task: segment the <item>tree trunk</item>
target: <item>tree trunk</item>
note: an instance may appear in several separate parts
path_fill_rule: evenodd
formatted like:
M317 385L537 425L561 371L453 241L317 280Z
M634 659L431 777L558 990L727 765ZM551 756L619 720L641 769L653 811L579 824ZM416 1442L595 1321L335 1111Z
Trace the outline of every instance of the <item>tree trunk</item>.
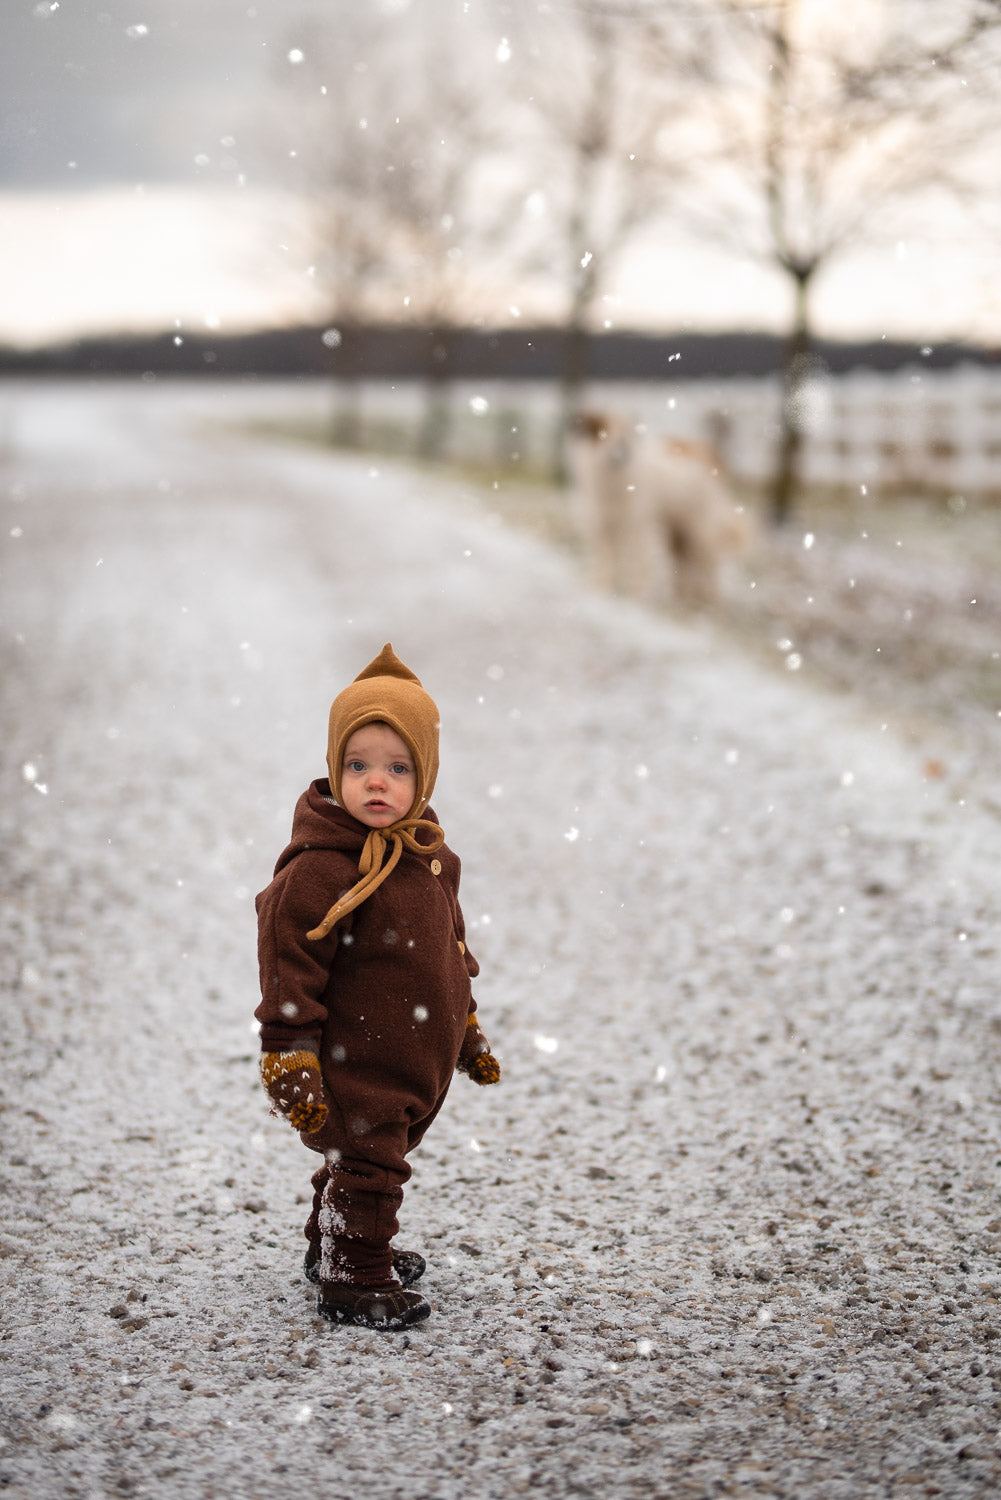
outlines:
M774 523L780 526L787 524L791 517L799 488L804 432L801 395L809 370L809 354L812 341L809 312L809 288L815 266L789 268L795 280L795 309L793 326L784 349L781 377L781 405L779 445L771 501L771 512Z
M445 454L451 421L450 399L451 389L452 339L450 329L433 328L428 331L429 346L423 417L417 438L417 454L422 460L436 461Z
M589 378L592 335L589 320L598 285L595 262L590 255L586 255L577 270L569 314L563 331L559 397L557 409L557 421L554 438L553 473L557 484L566 485L568 478L566 459L566 436L573 418L580 406L582 394ZM583 224L574 231L577 244L583 241Z
M335 446L357 448L363 445L360 379L363 367L363 335L360 329L353 327L341 327L340 342L332 346L336 393L330 431L330 440Z
M570 424L580 405L582 393L588 378L591 334L584 321L574 316L563 331L560 381L553 454L553 474L558 484L566 484L567 478L565 443Z

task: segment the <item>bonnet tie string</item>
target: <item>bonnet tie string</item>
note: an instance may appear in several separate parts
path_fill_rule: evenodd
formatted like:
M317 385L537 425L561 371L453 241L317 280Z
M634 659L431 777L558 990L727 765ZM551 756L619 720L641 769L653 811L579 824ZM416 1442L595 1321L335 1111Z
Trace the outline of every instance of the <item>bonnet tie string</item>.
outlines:
M314 942L326 937L338 921L363 903L393 871L405 847L412 852L421 854L433 852L444 842L444 832L440 825L421 818L406 818L384 829L370 829L359 860L359 880L335 902L321 922L305 936ZM415 835L417 829L425 830L432 835L430 843L419 843ZM387 844L390 849L387 862Z

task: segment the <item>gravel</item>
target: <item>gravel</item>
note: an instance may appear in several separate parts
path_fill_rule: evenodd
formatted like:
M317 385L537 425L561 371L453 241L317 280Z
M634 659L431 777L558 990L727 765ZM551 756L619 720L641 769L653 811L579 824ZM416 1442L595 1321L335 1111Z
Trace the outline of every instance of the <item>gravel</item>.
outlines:
M324 1493L421 1500L513 1496L982 1496L1001 1487L999 829L996 736L985 715L877 711L870 692L835 691L752 650L729 624L656 615L586 590L568 553L511 527L464 481L238 435L234 423L305 400L298 387L49 382L6 386L2 491L2 904L0 1490L25 1500L144 1495L180 1500ZM321 770L329 699L388 639L421 673L444 713L438 814L464 862L463 893L484 1024L505 1069L501 1088L457 1086L417 1156L401 1239L427 1256L432 1319L402 1336L334 1328L317 1319L301 1267L310 1157L266 1108L256 1075L254 893L267 882L300 789ZM885 585L926 601L940 585L942 560L918 556Z

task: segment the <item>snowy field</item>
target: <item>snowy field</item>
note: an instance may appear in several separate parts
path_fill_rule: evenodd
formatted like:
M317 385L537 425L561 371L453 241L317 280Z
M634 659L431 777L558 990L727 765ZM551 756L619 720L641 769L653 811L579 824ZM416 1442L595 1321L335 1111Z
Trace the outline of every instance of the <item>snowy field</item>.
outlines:
M239 437L230 423L295 398L293 390L104 384L1 388L3 785L0 1493L23 1500L149 1496L181 1500L320 1495L346 1500L501 1500L505 1497L981 1496L1001 1490L1001 957L1001 840L995 777L954 729L919 742L868 706L746 652L726 630L650 614L586 591L569 556L500 523L460 485L383 463ZM432 1319L404 1336L334 1328L318 1320L300 1269L311 1157L267 1110L256 1076L254 895L268 880L300 789L322 771L328 702L387 639L419 671L443 710L442 772L434 805L459 854L482 1020L506 1071L501 1088L478 1091L461 1078L415 1161L400 1241L426 1254Z

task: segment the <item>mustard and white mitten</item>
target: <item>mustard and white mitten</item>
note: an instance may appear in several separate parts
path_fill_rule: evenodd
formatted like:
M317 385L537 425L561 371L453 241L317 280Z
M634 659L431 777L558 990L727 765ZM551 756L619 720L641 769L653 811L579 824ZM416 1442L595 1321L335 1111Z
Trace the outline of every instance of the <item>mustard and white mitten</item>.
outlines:
M317 1055L310 1050L263 1053L260 1067L262 1083L272 1103L271 1113L286 1119L298 1131L312 1134L325 1123L328 1111L324 1096L322 1076Z
M466 1074L477 1084L486 1085L498 1083L501 1075L500 1064L491 1052L489 1043L479 1026L475 1012L469 1015L457 1065L458 1070Z

